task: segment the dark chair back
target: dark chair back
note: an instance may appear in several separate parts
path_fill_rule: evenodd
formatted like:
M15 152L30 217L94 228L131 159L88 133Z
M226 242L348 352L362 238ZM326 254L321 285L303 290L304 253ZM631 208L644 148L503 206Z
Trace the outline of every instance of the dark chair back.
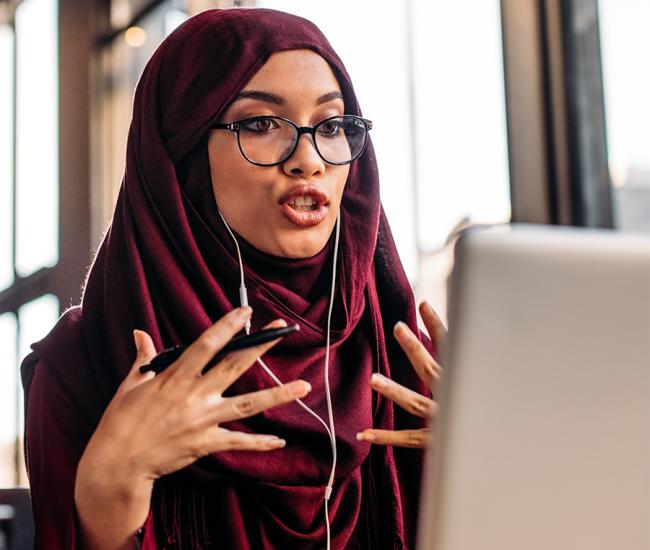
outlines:
M9 489L0 489L0 550L32 550L34 542L34 527L30 494L29 489L23 488L11 488ZM5 545L3 548L3 536Z

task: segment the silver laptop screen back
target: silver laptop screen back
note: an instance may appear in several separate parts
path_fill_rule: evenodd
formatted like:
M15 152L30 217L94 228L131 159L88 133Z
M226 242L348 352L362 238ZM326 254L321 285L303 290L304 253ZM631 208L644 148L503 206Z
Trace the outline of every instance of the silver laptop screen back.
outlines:
M604 549L650 550L650 239L598 231L518 227L469 232L459 244L450 305L450 336L440 415L435 430L434 450L425 476L418 548L441 550L595 550Z

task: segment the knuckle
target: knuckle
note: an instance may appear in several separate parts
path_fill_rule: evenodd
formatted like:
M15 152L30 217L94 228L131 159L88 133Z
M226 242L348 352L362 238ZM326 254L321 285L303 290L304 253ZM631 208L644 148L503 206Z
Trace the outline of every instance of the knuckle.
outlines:
M235 332L241 327L241 323L240 322L236 317L232 316L228 316L224 319L225 325L225 327L229 330L233 332Z
M190 410L194 408L196 402L196 398L193 394L188 392L178 397L178 403L181 410Z
M406 444L410 447L422 447L422 435L418 432L409 432L407 435Z
M426 430L410 431L407 437L406 444L408 447L417 448L424 448L427 443L427 437L428 433Z
M179 421L188 423L196 418L196 413L197 409L200 405L200 398L192 392L187 392L176 396L176 399L173 400L172 408L178 411Z
M195 345L198 349L199 352L206 353L213 351L214 349L218 347L218 339L213 335L208 332L203 334L199 337L195 343Z
M247 416L253 413L255 409L253 400L250 397L244 396L235 399L233 403L233 407L236 413L241 416Z
M438 374L436 371L435 367L435 363L431 362L432 361L427 361L423 366L424 371L425 373L430 379L435 380L438 378Z
M231 434L226 437L226 444L228 449L235 450L240 450L245 449L245 442L242 437L235 434Z
M390 436L386 433L382 431L378 431L374 433L375 437L375 442L379 444L384 445L390 444Z
M426 367L433 375L437 375L442 370L441 368L431 356L427 353L425 358L425 362L424 362Z
M424 415L428 413L428 403L420 396L414 396L409 402L409 408L411 412L415 414Z
M272 391L272 396L274 403L286 402L287 401L292 401L296 399L296 395L291 391L293 391L289 386L285 385L285 386L274 388Z
M401 401L401 402L405 401L404 396L405 389L404 387L393 382L393 383L387 385L384 389L384 394L390 399L394 401Z
M405 348L408 354L414 354L419 350L420 342L418 341L414 338L409 338L405 343Z
M418 360L422 364L429 364L432 362L432 358L428 351L421 342L417 342L417 348L415 354Z
M238 363L232 355L228 355L221 361L219 365L219 369L225 374L230 374L238 370Z
M443 367L442 369L441 365L434 361L432 361L432 368L434 372L434 376L439 379L443 372Z

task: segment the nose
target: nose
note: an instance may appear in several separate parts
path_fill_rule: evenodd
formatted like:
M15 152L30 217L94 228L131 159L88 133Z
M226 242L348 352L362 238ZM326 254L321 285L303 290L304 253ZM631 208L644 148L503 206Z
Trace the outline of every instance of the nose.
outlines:
M304 134L299 137L296 148L293 153L282 165L283 171L290 176L298 176L304 178L308 178L317 175L323 174L325 170L325 163L318 153L310 135Z

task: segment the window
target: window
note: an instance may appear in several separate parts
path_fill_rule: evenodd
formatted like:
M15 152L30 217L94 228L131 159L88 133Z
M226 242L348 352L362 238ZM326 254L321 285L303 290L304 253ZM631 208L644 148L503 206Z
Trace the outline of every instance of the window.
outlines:
M11 313L0 314L0 350L2 350L2 361L0 365L0 487L11 487L18 483L17 450L19 415L17 394L19 389L16 365L17 361L17 324L15 315Z
M9 312L0 315L0 351L1 355L0 376L0 487L10 487L16 485L28 485L23 458L23 445L22 438L24 430L24 407L22 385L19 374L19 365L30 352L30 345L44 337L55 323L59 315L59 301L53 294L47 294L21 306L16 314Z
M56 322L59 316L59 303L57 297L51 294L46 294L21 306L18 312L18 336L17 340L18 350L17 356L19 360L18 365L31 352L30 346L45 336ZM24 405L22 385L18 379L18 388L16 400L17 405L16 422L16 431L17 451L20 458L17 462L18 466L17 477L18 483L26 486L28 482L23 462L22 442L24 430Z
M16 241L15 266L18 274L24 278L40 268L56 265L58 259L58 115L57 6L55 0L24 0L16 10L16 79Z
M29 350L29 345L47 334L58 318L59 304L57 297L51 293L54 283L54 269L59 259L59 209L58 42L58 5L56 0L25 0L16 7L13 20L0 26L0 162L0 487L26 484L22 447L23 419L22 387L19 374L19 365Z
M645 0L622 2L614 0L599 0L599 14L609 165L613 196L614 223L617 228L650 232L650 101L650 73L647 69L647 61L650 57L650 35L647 31L647 26L650 21L650 4Z
M163 39L188 18L183 0L165 0L135 19L129 8L129 2L114 0L111 7L111 22L117 29L99 53L102 74L101 81L111 83L98 90L97 104L98 108L94 121L99 129L99 138L96 144L96 163L100 168L93 190L95 213L92 223L92 243L98 243L112 216L123 174L128 132L132 114L134 90L145 65Z
M14 278L13 267L13 152L13 119L14 71L13 67L14 51L14 38L12 26L7 25L0 25L0 118L3 122L0 126L0 289L4 289L12 283Z

